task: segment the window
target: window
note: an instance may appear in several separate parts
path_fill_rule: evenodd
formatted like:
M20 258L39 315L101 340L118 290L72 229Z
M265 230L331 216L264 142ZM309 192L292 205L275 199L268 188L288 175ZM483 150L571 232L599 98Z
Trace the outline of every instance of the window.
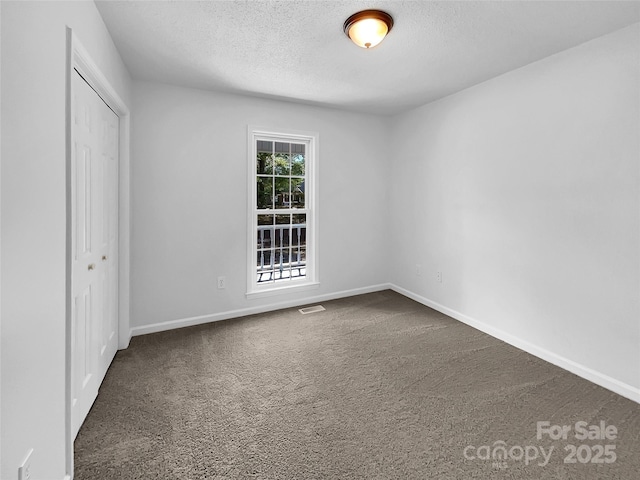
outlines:
M260 292L275 291L316 284L315 201L314 169L317 134L286 134L250 129L249 163L250 179L249 248L248 295Z

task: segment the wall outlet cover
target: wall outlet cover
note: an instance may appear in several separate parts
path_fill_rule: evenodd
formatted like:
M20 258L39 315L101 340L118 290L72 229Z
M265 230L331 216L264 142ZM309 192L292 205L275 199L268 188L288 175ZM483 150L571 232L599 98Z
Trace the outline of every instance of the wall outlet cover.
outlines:
M31 471L31 458L34 450L30 449L23 461L18 470L18 480L32 480Z

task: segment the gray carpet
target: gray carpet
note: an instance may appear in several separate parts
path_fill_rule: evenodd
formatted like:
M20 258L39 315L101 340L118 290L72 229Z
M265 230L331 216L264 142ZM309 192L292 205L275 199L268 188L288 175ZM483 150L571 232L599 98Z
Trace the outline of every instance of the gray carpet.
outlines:
M140 479L428 479L637 479L640 468L640 406L391 291L387 291L322 303L327 311L301 316L297 308L133 338L130 348L118 353L105 379L98 398L75 442L75 472L77 480ZM536 439L536 421L549 421L551 425L573 425L579 421L617 426L616 440L576 440L572 431L566 440ZM567 444L583 445L574 464L564 464ZM487 451L500 453L501 440L508 450L506 461L480 459ZM612 460L611 450L617 457L613 463L580 463L591 458ZM554 448L545 466L540 449ZM526 450L530 461L518 457ZM534 447L540 458L532 460Z

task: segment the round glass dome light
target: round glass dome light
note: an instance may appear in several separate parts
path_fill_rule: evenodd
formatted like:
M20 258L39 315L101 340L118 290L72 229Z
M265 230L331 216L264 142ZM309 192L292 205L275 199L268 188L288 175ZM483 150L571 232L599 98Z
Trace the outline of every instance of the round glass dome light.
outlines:
M393 26L393 19L388 13L378 10L365 10L352 15L344 22L344 32L355 44L363 48L371 48L376 46L384 39Z

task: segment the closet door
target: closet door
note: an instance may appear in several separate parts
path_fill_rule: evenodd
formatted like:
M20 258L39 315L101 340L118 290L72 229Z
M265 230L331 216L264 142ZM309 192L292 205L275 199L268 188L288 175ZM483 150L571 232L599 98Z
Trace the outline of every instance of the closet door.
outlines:
M97 395L98 389L115 354L117 347L117 299L118 189L118 118L78 73L74 72L72 83L72 136L73 150L71 170L72 236L72 352L72 424L74 439Z

